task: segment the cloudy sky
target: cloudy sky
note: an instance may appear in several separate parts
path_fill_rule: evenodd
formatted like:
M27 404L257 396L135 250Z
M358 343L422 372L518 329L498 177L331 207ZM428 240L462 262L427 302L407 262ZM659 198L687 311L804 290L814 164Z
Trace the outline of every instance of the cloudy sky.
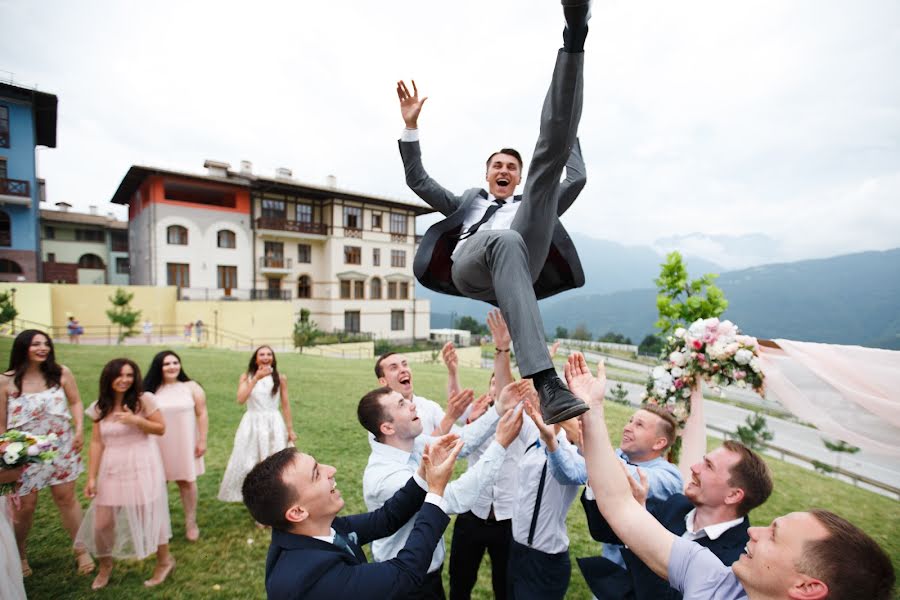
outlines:
M201 172L204 159L250 160L258 174L289 166L298 180L322 184L331 173L343 188L409 199L395 142L402 126L394 88L397 78L414 78L428 99L420 121L425 164L436 179L454 191L481 184L484 158L499 146L514 146L529 156L537 135L538 115L563 25L556 0L518 0L265 2L0 0L0 77L59 95L58 148L39 150L39 174L47 179L50 203L66 201L81 209L106 205L130 165L141 164ZM588 187L563 221L570 230L631 245L651 244L662 250L677 247L729 266L900 247L900 4L894 0L614 1L595 2L587 48L585 105L580 132L589 175Z

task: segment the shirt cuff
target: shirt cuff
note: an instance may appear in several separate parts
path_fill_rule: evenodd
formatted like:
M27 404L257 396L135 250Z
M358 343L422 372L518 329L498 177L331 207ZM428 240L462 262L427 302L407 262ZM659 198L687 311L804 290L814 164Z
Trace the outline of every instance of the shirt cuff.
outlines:
M428 490L428 485L425 479L419 476L418 472L414 472L413 477L414 481L420 486L420 488L427 492Z
M429 492L426 495L424 502L433 504L446 513L446 508L444 498L438 494Z
M596 498L594 493L591 487L590 486L586 486L585 491L585 498L590 501L595 500Z
M419 133L418 129L404 128L401 134L400 141L403 142L415 142L419 141Z

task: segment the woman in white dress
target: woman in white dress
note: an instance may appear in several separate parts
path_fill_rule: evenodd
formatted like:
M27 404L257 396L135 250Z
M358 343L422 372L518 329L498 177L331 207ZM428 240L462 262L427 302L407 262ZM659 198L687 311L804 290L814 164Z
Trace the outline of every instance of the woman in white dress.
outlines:
M269 456L293 444L297 437L293 429L286 376L277 372L277 363L273 350L267 346L260 346L254 353L250 360L247 372L241 375L237 395L238 404L247 404L247 411L242 418L235 436L233 448L218 495L219 500L229 502L242 502L241 487L246 476L254 466Z
M23 578L16 541L13 529L10 500L3 496L0 500L0 579L3 583L0 589L0 597L4 600L25 600L26 596L23 582ZM23 466L15 469L0 469L0 483L12 483L18 481L22 474Z

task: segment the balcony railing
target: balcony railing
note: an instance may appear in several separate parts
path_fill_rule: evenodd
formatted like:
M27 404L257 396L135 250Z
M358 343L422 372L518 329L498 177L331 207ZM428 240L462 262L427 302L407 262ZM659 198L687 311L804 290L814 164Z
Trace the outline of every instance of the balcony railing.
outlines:
M359 239L363 238L361 229L357 228L344 227L344 236L348 238L355 238Z
M394 242L406 243L407 241L408 235L404 233L399 233L393 232L389 235L391 235L391 241Z
M305 233L322 235L326 235L328 231L328 225L321 223L316 223L283 219L270 217L258 217L256 223L258 229L267 229L285 231L299 233Z
M288 270L292 268L292 258L286 258L282 256L259 257L259 267L265 269L284 269Z
M0 195L5 195L26 197L26 198L30 197L30 185L28 181L14 179L0 178Z
M292 295L292 291L288 289L255 289L251 290L251 300L291 300Z

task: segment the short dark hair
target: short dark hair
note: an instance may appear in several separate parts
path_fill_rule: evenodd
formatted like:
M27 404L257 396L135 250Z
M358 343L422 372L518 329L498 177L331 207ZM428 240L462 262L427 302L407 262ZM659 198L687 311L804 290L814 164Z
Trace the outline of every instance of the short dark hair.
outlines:
M816 509L809 511L831 534L825 539L805 542L802 557L795 566L799 572L822 581L827 585L829 600L847 600L861 598L876 600L889 600L893 595L895 575L890 557L870 536L848 521L829 511Z
M523 168L523 162L522 158L520 154L517 150L510 148L502 148L490 155L486 162L486 168L489 168L492 160L497 154L505 154L513 156L518 161L520 172Z
M729 471L729 485L743 490L744 496L736 508L739 516L745 516L753 509L763 504L773 491L773 483L770 471L764 459L750 448L739 442L732 440L727 440L722 444L727 450L739 455L739 459Z
M397 352L390 351L381 355L376 361L374 369L375 371L376 377L380 379L384 376L384 372L381 364L383 360L393 355L397 354Z
M657 435L665 438L667 443L663 450L672 446L676 438L677 428L677 423L673 415L666 409L657 405L651 404L643 404L639 410L644 410L657 416L660 420L657 426Z
M242 495L244 503L253 518L261 524L280 530L288 530L291 524L285 517L286 509L297 499L295 490L283 480L284 471L300 453L293 447L288 447L270 456L252 468L242 483Z
M391 388L384 386L375 389L365 394L359 402L357 412L358 419L361 425L367 430L372 433L376 440L380 442L383 441L383 436L380 430L380 425L385 422L392 422L392 417L385 411L380 399L392 392Z

